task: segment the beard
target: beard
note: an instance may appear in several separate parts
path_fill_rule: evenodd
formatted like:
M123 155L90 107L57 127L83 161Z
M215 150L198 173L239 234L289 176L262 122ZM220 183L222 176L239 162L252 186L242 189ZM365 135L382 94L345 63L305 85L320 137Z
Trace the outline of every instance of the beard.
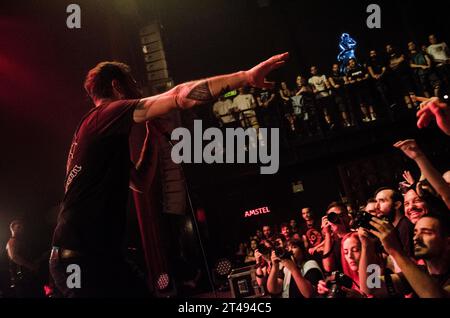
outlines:
M414 253L415 257L420 258L426 259L427 258L429 249L428 248L423 242L418 242L414 243Z

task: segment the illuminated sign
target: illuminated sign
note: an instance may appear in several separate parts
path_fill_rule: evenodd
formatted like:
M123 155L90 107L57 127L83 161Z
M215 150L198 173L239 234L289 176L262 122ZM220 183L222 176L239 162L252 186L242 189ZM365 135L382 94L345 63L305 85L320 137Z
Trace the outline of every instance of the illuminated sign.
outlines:
M260 208L254 209L246 211L245 210L244 217L246 218L263 214L266 214L271 212L269 208L270 207L262 207Z
M224 98L232 97L237 95L237 90L233 90L233 91L228 92L223 95Z

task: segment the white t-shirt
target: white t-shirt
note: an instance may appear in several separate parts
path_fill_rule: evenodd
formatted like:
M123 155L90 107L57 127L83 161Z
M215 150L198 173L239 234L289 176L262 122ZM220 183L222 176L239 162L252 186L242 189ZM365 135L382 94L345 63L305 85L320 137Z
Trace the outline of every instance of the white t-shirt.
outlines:
M284 278L283 281L283 287L281 297L284 298L289 298L289 293L292 274L290 270L289 270L285 267L283 267ZM321 268L320 267L315 260L310 260L304 263L302 268L300 268L302 276L305 276L308 271L315 268L322 272Z
M230 99L226 99L222 101L218 100L215 104L214 102L213 109L214 113L218 114L219 115L219 119L224 123L230 123L236 120L235 119L231 114L230 111L233 107L232 102Z
M233 101L233 108L237 108L241 111L254 109L256 106L255 100L252 94L240 94L235 97ZM253 115L254 111L252 112L247 112L243 113L246 114L248 113Z
M309 77L308 83L313 86L317 92L319 92L317 96L320 97L325 97L329 96L329 94L327 89L326 82L327 80L325 75L319 76L318 77L317 75L310 78Z
M432 57L434 61L440 63L444 62L449 59L450 59L448 46L445 42L441 42L443 43L429 45L427 49L427 53Z

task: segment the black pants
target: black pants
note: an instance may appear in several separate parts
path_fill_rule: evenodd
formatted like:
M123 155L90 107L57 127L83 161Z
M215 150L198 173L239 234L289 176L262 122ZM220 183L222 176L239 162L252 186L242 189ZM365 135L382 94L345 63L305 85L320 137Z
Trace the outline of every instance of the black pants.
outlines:
M75 258L56 260L49 260L50 272L54 281L55 285L62 297L69 298L136 298L149 297L150 294L144 281L143 277L139 277L137 270L133 270L131 265L121 258L93 258L84 257L80 258ZM75 287L67 282L74 282L73 276L74 270L68 272L68 268L72 264L78 265L80 270L80 288Z

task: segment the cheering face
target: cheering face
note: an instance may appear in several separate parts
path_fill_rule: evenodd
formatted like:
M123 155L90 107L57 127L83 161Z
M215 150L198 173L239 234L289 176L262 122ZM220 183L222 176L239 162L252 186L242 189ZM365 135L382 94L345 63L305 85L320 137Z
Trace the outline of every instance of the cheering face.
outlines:
M416 224L421 217L428 213L428 210L425 201L421 199L413 189L411 189L405 194L404 198L404 202L405 216L412 222L410 223Z
M428 217L424 217L419 219L415 225L413 243L414 241L414 253L416 258L427 260L434 258L438 258L448 254L448 238L443 236L440 232L439 221L433 218Z
M343 244L343 248L345 259L347 262L349 266L352 271L357 271L358 269L361 253L361 246L359 240L352 236L351 236L345 240L342 244Z

